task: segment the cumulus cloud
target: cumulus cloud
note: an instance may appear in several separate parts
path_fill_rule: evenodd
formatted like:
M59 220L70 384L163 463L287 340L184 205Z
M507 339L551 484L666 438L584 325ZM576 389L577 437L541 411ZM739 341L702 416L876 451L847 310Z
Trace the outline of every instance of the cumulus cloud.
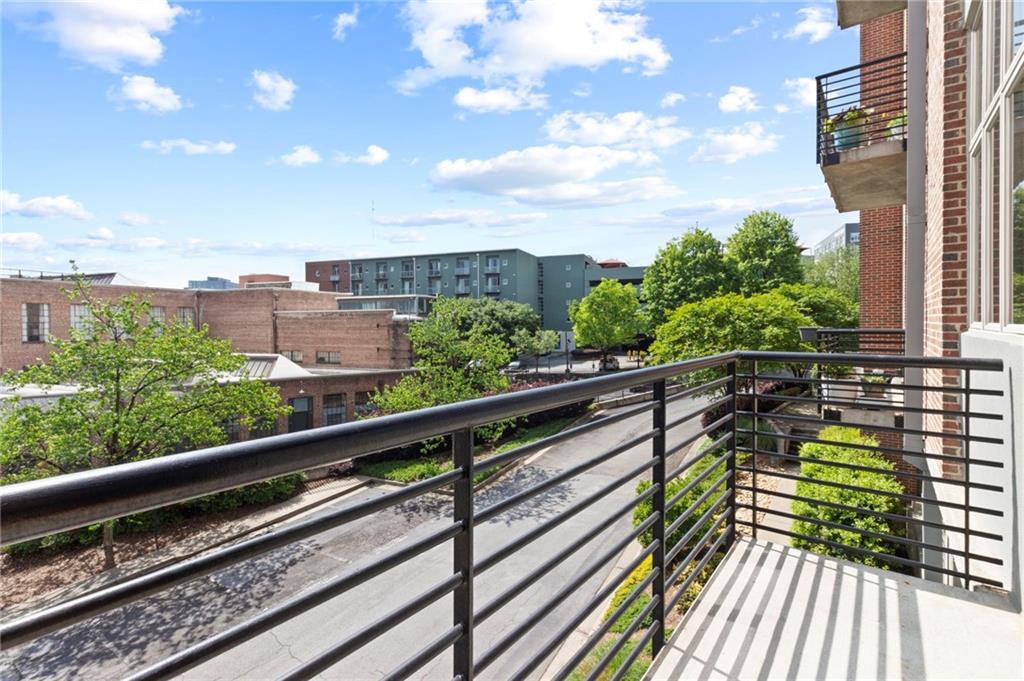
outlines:
M757 96L750 88L742 86L730 86L727 93L720 98L718 105L720 110L727 113L746 112L754 112L761 108L757 100Z
M406 227L421 226L460 225L493 227L525 224L542 220L548 217L547 213L541 212L501 214L489 209L442 209L424 212L396 215L378 215L373 220L379 224L389 226L401 226Z
M80 221L91 220L94 216L85 209L83 205L66 195L52 196L40 196L23 200L19 194L0 189L0 214L17 214L25 217L36 218L51 218L66 217Z
M379 146L371 144L367 148L366 153L355 156L341 152L335 153L335 162L341 164L354 163L372 166L379 165L387 161L390 157L390 151Z
M298 87L293 81L276 72L255 70L252 73L252 81L255 88L253 95L254 101L265 109L273 111L284 111L290 109L292 100Z
M609 206L635 202L667 198L679 195L681 191L662 176L648 176L616 181L578 182L557 183L541 187L514 188L506 194L522 204L567 208L583 208Z
M163 56L164 46L157 34L169 33L180 15L187 13L181 6L172 5L166 0L94 0L87 2L56 2L17 6L9 11L25 15L18 25L38 33L46 40L57 43L63 53L73 58L116 73L127 63L150 65L158 63ZM40 20L40 13L46 16Z
M800 39L806 36L810 43L816 43L826 39L836 27L835 22L831 8L824 6L807 6L796 11L801 20L789 29L783 36L788 39Z
M676 125L678 119L670 116L649 117L640 111L624 112L609 116L603 113L586 113L565 111L550 118L546 123L544 129L549 140L571 144L590 145L603 145L627 148L668 148L692 137L691 131Z
M459 90L453 100L456 105L477 113L508 113L521 110L541 109L546 107L548 98L546 94L534 92L527 86L515 87L501 87L482 89L466 86Z
M141 147L146 150L155 151L161 154L168 154L178 149L182 150L187 155L225 155L233 153L238 146L234 143L223 141L204 141L194 142L184 138L176 138L157 141L146 140L142 142Z
M46 246L46 242L44 238L41 234L34 232L6 232L0 232L0 244L3 244L5 248L9 248L14 250L33 251L42 249Z
M101 227L87 235L89 239L97 241L110 241L114 239L115 235L113 231L105 227Z
M356 26L358 21L359 6L356 4L351 12L347 13L344 12L340 13L335 17L333 27L333 36L335 40L344 41L346 37L348 29Z
M383 236L387 241L398 244L403 243L416 243L426 241L426 236L421 232L414 229L403 229Z
M157 84L154 78L146 76L134 75L126 75L122 77L120 88L112 88L108 95L112 100L132 106L141 111L149 113L162 114L180 110L182 106L182 101L172 88Z
M774 105L774 110L778 113L787 113L791 108L787 105L782 103Z
M797 77L799 78L786 79L783 84L789 95L800 107L814 107L816 104L816 84L814 79L809 77Z
M283 155L278 160L285 165L293 167L300 167L320 163L322 159L319 153L307 145L295 145L291 152Z
M711 128L705 131L702 143L691 157L690 161L715 161L730 164L735 163L745 158L758 155L776 150L780 137L776 134L768 132L761 123L750 122L728 129Z
M678 104L686 101L686 97L682 93L674 92L669 92L664 95L660 101L660 108L673 108Z
M153 221L151 217L143 213L138 212L126 211L119 214L118 222L123 225L135 227L138 226L145 226L153 224Z
M100 228L83 238L63 240L57 243L64 248L78 249L85 248L129 252L160 249L169 245L167 241L161 238L152 236L124 239L118 239L112 231L106 228Z

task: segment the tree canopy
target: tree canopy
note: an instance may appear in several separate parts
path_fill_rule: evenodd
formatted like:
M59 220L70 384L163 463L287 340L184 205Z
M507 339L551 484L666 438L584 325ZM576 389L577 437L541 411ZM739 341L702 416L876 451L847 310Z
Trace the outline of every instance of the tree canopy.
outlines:
M827 328L853 328L859 325L859 312L858 305L835 289L804 284L785 284L777 287L774 291L794 302L803 314L810 318L815 326Z
M647 327L651 332L665 321L670 313L684 303L692 302L726 292L732 288L732 271L724 258L722 244L708 231L695 228L668 242L661 248L651 265L647 268L641 289L641 296L644 302L644 314Z
M458 314L459 330L466 335L474 329L498 337L510 348L515 349L515 335L520 330L533 334L541 329L541 317L530 305L513 301L488 298L446 298L446 305L458 307L463 311Z
M741 293L748 295L764 292L786 283L799 283L803 281L803 275L798 238L794 230L792 221L778 213L766 210L752 213L745 218L727 242L725 250L726 258L735 270L736 289Z
M847 246L818 256L813 261L807 263L805 267L805 281L815 286L834 289L854 302L859 302L859 248L855 246Z
M570 306L569 312L577 346L599 349L606 354L615 347L634 342L640 328L639 305L634 286L609 279L605 279L580 301L574 301Z

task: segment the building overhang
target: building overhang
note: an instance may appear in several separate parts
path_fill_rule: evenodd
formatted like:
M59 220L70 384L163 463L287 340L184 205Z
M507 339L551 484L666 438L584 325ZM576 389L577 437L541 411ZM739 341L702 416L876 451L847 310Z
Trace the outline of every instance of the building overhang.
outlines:
M836 0L838 26L844 29L861 24L866 22L907 8L907 0Z
M830 154L821 165L824 178L839 212L857 211L905 204L907 195L907 160L904 140L894 139L878 141L868 145Z

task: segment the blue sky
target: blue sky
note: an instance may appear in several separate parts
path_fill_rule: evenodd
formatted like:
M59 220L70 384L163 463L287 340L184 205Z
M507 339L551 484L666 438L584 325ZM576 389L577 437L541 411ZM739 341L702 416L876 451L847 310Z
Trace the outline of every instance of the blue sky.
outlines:
M151 285L183 286L188 278L277 271L300 278L305 259L517 247L539 254L578 252L645 265L664 242L697 223L724 239L750 209L773 208L791 216L808 246L854 215L837 215L814 159L813 75L857 62L857 33L836 28L833 4L744 2L460 3L180 3L136 0L125 2L35 4L5 3L3 11L2 266L64 271L72 257L86 270L115 270Z

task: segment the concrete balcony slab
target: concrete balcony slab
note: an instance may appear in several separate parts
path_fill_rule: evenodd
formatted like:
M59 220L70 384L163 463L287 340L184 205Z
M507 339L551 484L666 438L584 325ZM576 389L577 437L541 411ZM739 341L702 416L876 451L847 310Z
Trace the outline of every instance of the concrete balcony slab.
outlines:
M836 0L838 24L843 29L862 24L867 21L898 11L906 9L907 5L907 0Z
M901 205L906 203L906 154L903 140L893 139L879 141L863 146L829 155L821 166L823 174L838 211L843 212Z

